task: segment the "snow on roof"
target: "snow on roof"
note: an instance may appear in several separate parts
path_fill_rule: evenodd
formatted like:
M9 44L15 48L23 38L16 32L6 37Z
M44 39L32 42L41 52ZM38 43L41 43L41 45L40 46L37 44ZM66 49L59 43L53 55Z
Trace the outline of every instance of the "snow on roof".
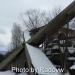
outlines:
M75 69L75 64L71 66L70 69Z
M57 70L53 64L51 62L46 56L40 49L27 44L26 44L29 54L31 58L32 63L35 69L37 69L37 73L40 75L40 74L45 75L59 75L59 72L55 72L53 71L57 71Z

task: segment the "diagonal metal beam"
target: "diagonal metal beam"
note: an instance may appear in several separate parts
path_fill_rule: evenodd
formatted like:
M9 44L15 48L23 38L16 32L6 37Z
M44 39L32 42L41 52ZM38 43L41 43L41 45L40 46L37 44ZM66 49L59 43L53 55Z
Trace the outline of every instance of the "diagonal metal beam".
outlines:
M21 51L23 51L23 49L22 49L23 47L21 47L13 51L11 55L8 56L5 60L0 63L0 70L1 70L5 69L8 64L9 67L9 65L16 57Z
M49 34L51 36L56 32L57 32L59 28L60 28L70 21L72 19L75 17L75 1L73 1L69 6L60 13L46 25L44 25L46 26L42 29L35 35L29 40L28 39L28 43L34 46L38 46L44 41L45 37Z

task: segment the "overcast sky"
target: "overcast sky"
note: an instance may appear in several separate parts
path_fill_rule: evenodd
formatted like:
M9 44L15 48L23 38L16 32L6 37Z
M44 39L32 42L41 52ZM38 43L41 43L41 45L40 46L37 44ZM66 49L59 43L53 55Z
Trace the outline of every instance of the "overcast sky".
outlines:
M18 18L19 14L24 12L29 9L34 9L47 10L51 10L55 8L56 7L61 6L62 8L63 9L70 4L73 0L0 0L0 50L8 50L6 49L7 47L10 42L11 36L11 32L12 26L14 22L18 22L20 20Z

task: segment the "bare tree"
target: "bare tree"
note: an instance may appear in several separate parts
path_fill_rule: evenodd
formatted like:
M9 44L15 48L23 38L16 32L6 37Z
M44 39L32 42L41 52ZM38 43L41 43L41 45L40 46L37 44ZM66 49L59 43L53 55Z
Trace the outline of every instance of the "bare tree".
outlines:
M62 10L63 9L59 6L57 7L55 7L52 11L51 16L52 14L52 18L56 17Z
M15 23L13 24L12 35L12 44L13 48L16 48L22 45L23 39L23 33L19 25Z
M22 20L24 24L27 28L29 31L33 29L37 28L48 23L51 19L51 15L50 17L49 15L46 11L42 11L34 9L30 10L29 10L24 13L25 14L20 15Z

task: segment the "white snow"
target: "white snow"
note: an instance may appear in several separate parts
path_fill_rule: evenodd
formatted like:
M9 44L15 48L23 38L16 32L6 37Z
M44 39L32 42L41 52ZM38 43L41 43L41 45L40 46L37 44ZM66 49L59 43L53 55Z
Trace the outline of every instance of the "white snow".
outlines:
M75 52L75 48L73 47L68 47L69 53L71 53L71 54Z
M70 73L68 72L66 73L64 74L66 75L70 75Z
M19 73L21 74L17 74L20 75L27 75L27 73Z
M59 75L61 73L57 72L53 72L53 70L57 71L57 70L53 64L51 62L46 56L40 49L27 44L26 45L31 58L32 63L34 67L34 68L38 70L37 73L40 75L40 74L45 75ZM51 70L51 72L49 71L47 70ZM43 70L40 69L42 68ZM43 69L43 68L44 68L45 69Z
M0 70L0 75L16 75L16 74L17 73L15 73L11 71L7 71L1 72ZM27 75L26 73L19 73L21 74L17 74L17 75Z
M68 57L68 60L75 60L75 57Z
M58 49L59 48L58 45L55 45L55 47L54 45L52 49Z
M1 72L0 70L0 75L14 75L16 74L10 71Z
M75 65L73 65L69 68L71 69L75 69Z

